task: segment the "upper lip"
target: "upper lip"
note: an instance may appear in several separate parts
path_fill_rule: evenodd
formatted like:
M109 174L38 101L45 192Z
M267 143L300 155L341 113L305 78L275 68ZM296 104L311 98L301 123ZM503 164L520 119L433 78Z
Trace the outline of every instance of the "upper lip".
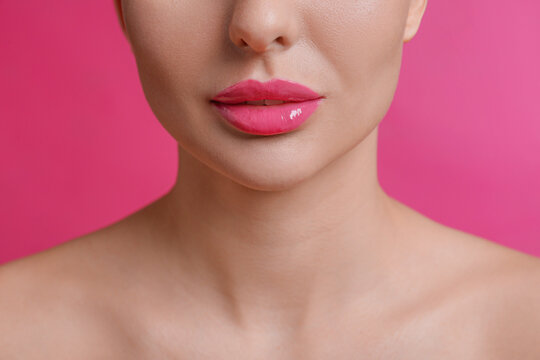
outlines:
M213 101L228 104L239 104L247 101L272 100L281 100L285 102L299 102L317 99L322 97L318 93L303 85L287 80L277 79L273 79L264 83L253 79L249 79L237 83L223 90L210 100Z

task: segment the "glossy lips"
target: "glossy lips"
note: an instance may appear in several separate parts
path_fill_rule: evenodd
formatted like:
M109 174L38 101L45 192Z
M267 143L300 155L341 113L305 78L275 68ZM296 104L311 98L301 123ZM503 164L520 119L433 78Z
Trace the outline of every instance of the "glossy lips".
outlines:
M290 81L275 79L262 83L256 80L250 79L238 83L222 91L211 100L212 104L231 125L244 132L256 135L272 135L292 131L298 127L315 111L323 97L305 86ZM285 103L270 105L277 101L270 101L264 106L262 100L281 100ZM260 105L242 103L248 102L259 101Z

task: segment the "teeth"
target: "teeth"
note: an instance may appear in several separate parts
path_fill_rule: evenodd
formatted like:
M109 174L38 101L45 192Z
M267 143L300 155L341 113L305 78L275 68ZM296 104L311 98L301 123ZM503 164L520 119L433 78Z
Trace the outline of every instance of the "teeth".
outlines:
M286 101L278 100L272 100L264 99L266 100L252 101L247 101L242 104L261 105L267 105L265 106L272 105L277 105L282 104Z
M282 104L286 101L278 100L264 100L265 105L275 105Z
M248 101L244 102L245 104L256 105L265 105L265 100L260 100L258 101Z

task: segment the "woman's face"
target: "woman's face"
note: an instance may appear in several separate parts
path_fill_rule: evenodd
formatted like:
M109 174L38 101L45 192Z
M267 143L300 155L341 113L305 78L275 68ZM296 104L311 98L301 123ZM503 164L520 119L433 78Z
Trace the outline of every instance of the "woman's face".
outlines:
M386 113L394 96L400 70L403 43L413 37L425 8L425 0L122 0L121 5L128 38L135 56L145 96L157 118L182 148L214 170L247 187L262 190L284 189L305 180L360 143L374 130ZM274 78L289 80L308 86L325 98L310 118L294 131L270 136L250 135L235 129L223 120L209 100L221 90L242 80L255 79L264 82Z

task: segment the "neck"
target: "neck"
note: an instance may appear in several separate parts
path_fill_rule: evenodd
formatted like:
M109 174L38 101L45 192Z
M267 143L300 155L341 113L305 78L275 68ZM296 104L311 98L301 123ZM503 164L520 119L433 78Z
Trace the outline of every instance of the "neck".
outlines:
M330 307L353 296L360 297L372 290L384 277L385 267L383 263L394 240L395 226L390 198L383 192L378 183L376 151L377 131L375 130L361 143L310 178L291 188L278 191L259 191L243 186L211 169L179 147L179 168L177 184L163 199L171 242L176 250L168 252L196 277L196 284L209 284L208 288L239 322L264 320L274 322L283 319L301 322L310 311L326 306Z

